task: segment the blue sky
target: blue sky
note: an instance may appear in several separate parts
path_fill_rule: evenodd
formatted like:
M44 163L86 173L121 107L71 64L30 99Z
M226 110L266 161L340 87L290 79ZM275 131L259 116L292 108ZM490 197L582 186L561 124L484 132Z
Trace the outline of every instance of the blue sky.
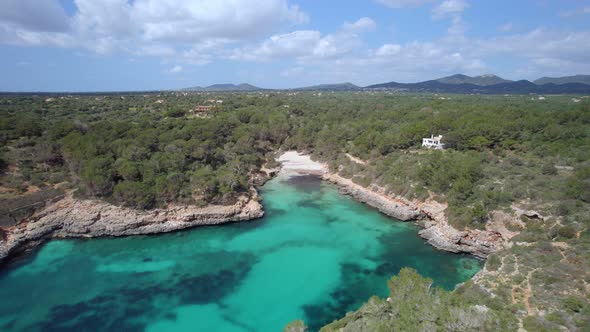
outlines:
M459 73L474 75L493 73L509 79L535 79L542 76L559 76L590 73L590 1L574 0L497 0L493 1L473 0L185 0L1 0L0 9L0 91L104 91L169 89L220 83L249 83L268 88L285 88L325 83L348 82L365 85L390 81L413 82Z

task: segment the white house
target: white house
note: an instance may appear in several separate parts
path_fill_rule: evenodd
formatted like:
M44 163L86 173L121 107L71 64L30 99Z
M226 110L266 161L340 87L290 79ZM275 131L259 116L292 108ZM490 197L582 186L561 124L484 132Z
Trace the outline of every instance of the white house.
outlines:
M441 142L443 136L441 135L437 136L431 135L431 137L429 138L423 138L422 148L423 147L424 147L436 149L444 149L445 144Z

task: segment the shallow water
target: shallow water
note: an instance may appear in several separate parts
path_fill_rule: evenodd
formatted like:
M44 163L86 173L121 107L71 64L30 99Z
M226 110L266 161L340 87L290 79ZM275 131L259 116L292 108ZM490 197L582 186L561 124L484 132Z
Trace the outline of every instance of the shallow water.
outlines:
M280 331L285 324L296 319L304 319L312 331L356 308L372 295L387 296L386 280L406 265L415 268L423 275L432 278L438 286L450 289L474 275L480 268L480 262L472 258L437 251L420 239L415 224L399 222L338 193L335 187L310 176L289 178L282 176L267 183L262 189L266 217L259 220L215 227L204 227L169 234L110 239L50 241L34 255L3 269L0 273L0 331L270 331Z

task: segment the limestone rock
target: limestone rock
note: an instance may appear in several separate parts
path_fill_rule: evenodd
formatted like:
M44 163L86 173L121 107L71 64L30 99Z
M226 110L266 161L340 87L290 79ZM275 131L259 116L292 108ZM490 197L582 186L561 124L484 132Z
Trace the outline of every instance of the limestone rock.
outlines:
M0 261L17 252L52 238L122 236L163 233L203 225L216 225L230 222L250 220L262 217L264 213L262 206L256 199L256 193L254 189L252 198L244 196L235 204L226 206L212 205L202 208L194 206L170 206L169 208L144 211L115 206L102 201L94 200L81 200L68 197L44 209L31 217L28 221L8 229L3 239L0 243Z

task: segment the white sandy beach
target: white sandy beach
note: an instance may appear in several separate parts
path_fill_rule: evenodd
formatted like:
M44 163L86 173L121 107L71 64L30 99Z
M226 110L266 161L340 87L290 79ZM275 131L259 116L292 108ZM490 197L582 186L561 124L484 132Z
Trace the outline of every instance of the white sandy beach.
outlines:
M326 168L324 164L311 160L310 156L308 155L301 154L296 151L287 151L281 155L278 160L282 165L282 171L289 173L312 173L321 175L325 172Z

